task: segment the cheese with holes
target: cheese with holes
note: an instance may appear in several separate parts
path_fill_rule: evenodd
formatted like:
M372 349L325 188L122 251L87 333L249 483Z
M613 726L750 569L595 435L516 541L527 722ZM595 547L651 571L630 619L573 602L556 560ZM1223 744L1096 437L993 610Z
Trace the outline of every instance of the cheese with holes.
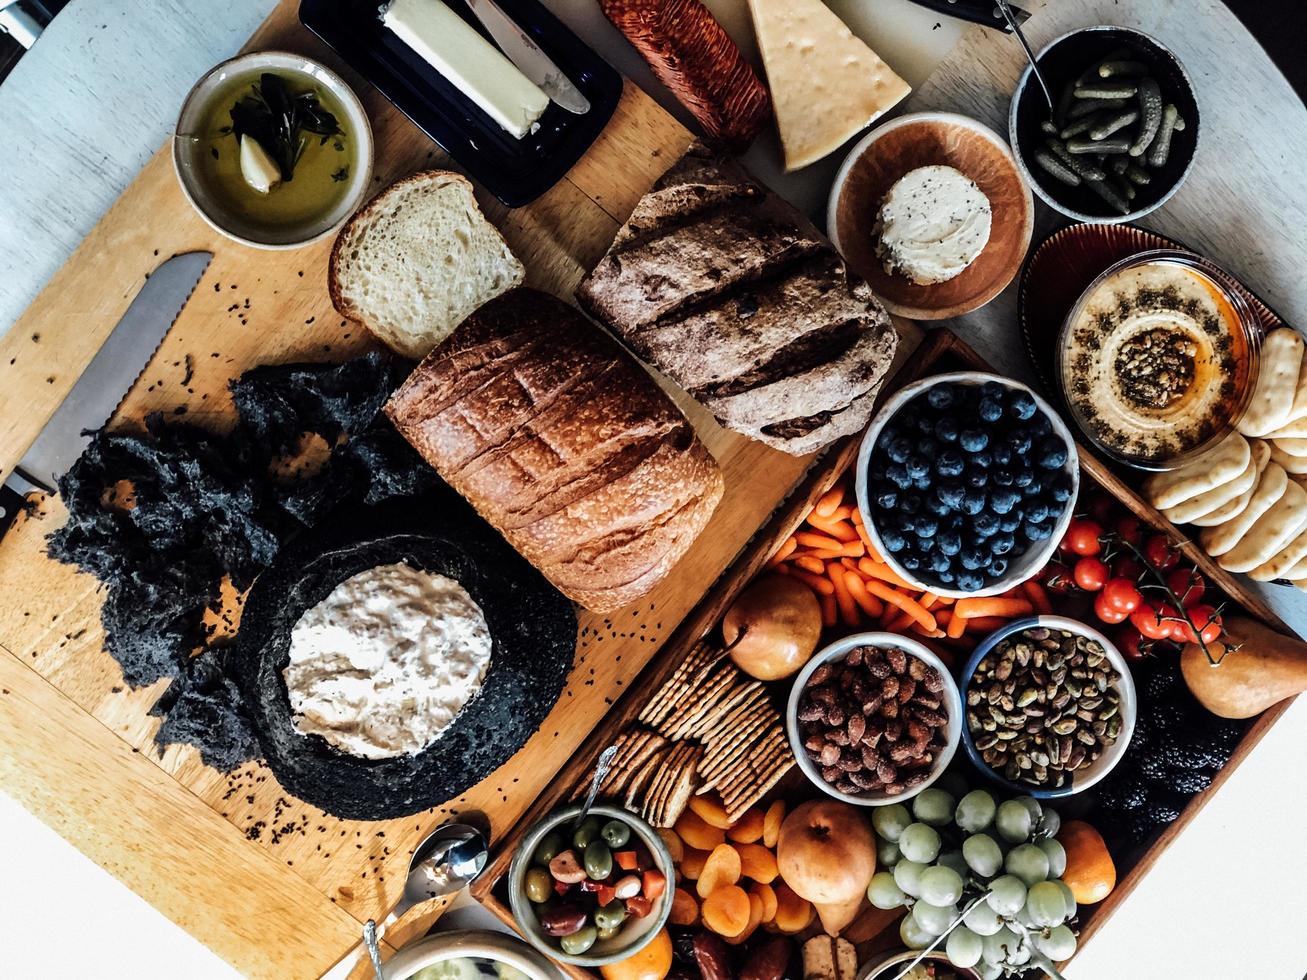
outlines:
M383 8L382 22L389 30L453 84L508 133L519 139L528 133L551 103L548 96L460 16L439 0L392 0Z
M784 152L787 172L802 168L829 154L909 94L911 87L819 0L748 0L762 57Z

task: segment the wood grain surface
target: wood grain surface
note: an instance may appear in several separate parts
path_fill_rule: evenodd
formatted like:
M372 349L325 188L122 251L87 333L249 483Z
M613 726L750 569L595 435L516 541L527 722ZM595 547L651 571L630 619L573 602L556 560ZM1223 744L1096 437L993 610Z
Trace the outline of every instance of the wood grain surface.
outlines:
M481 811L496 835L513 825L663 641L806 471L811 459L789 457L719 428L705 411L674 392L724 471L728 488L716 516L690 553L652 595L606 618L582 613L576 661L560 701L539 731L507 765L457 799L407 819L375 823L338 820L285 794L261 762L226 776L204 766L189 746L156 751L152 736L160 722L147 713L167 682L134 692L125 687L116 663L104 652L99 613L103 592L96 580L46 558L43 538L65 519L58 498L42 500L0 543L0 677L5 678L0 717L24 737L0 741L0 775L27 807L248 976L316 977L356 943L360 922L383 914L398 899L411 850L435 825L453 815ZM215 257L187 307L121 406L112 425L133 426L149 411L183 412L187 421L220 429L232 423L227 381L256 364L297 360L340 360L369 349L364 332L333 313L324 285L329 242L289 253L245 249L219 237L184 203L165 148L158 152L0 345L0 378L7 402L27 408L0 418L0 472L9 470L96 350L151 269L174 252L208 248ZM614 119L570 176L530 206L510 212L480 194L481 204L527 267L527 283L567 299L639 197L689 143L689 133L635 87L628 85ZM370 89L358 84L374 125L377 189L400 175L445 163L436 147ZM342 68L294 19L295 2L284 0L248 46L300 50ZM901 323L900 362L916 344L917 328ZM391 935L409 935L405 920Z

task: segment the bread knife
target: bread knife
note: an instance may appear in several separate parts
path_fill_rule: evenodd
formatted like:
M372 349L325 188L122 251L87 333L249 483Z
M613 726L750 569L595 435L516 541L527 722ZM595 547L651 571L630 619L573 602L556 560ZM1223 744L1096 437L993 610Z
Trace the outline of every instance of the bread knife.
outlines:
M138 293L60 405L0 489L0 538L8 529L32 492L53 493L61 476L71 467L87 444L89 434L106 423L148 363L190 297L213 256L208 252L191 252L172 256L151 273Z
M580 115L590 111L590 102L528 34L492 0L464 0L470 9L511 62L532 82L538 86L554 102L569 112Z
M910 1L942 15L952 17L1010 33L1010 30L998 6L991 0L912 0ZM1011 9L1019 24L1029 19L1030 13L1013 5Z

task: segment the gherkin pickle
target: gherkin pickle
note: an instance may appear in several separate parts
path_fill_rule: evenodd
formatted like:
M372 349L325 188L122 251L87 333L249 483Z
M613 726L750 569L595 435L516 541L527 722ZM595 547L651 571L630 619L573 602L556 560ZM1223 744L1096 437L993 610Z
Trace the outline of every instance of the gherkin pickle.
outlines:
M572 842L574 847L582 851L586 849L590 843L599 836L601 825L599 817L591 816L586 818L574 832Z
M613 858L609 847L602 839L595 839L584 849L584 864L587 876L596 881L601 881L609 877L613 868Z
M610 847L616 849L624 846L630 841L631 831L628 825L619 820L612 820L603 825L601 835Z
M586 925L575 933L559 938L560 946L563 952L569 955L581 955L587 952L594 944L599 936L595 925Z
M553 879L549 872L542 868L531 868L525 875L524 889L527 897L531 902L538 904L546 902L553 893Z
M551 860L565 849L565 841L561 833L557 831L549 831L538 844L533 856L534 863L543 866L547 866Z
M623 924L627 916L624 902L618 898L614 900L596 910L594 914L595 925L601 930L601 938L603 938L602 931L609 929L617 929Z

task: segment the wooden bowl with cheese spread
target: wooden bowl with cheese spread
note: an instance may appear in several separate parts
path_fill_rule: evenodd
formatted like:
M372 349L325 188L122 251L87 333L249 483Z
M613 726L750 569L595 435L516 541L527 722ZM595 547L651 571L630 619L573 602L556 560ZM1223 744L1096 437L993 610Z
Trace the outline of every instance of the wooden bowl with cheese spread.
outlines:
M876 128L854 146L838 172L828 200L827 233L852 269L865 279L890 312L913 319L934 320L959 316L987 304L1014 279L1025 257L1033 231L1032 193L1005 141L991 129L966 116L938 111L905 115ZM924 167L951 167L973 183L989 202L990 226L987 242L966 268L949 280L920 285L901 272L890 272L877 249L880 238L877 219L887 195L900 179ZM926 203L947 224L948 201Z

